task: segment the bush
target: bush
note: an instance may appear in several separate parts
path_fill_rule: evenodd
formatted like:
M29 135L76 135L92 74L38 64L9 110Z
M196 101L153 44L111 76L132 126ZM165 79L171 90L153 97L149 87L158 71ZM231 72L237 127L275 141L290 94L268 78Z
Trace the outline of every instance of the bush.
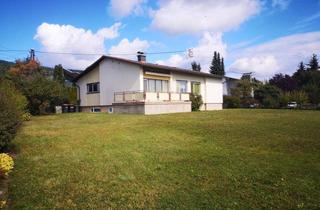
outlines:
M6 79L0 78L0 92L2 92L4 93L12 100L13 104L21 113L25 112L26 108L27 108L28 104L27 98L19 91L16 88L13 82L10 81Z
M254 98L265 108L278 108L280 104L281 97L280 94L280 90L276 87L272 85L268 84L266 84L261 86L254 91Z
M240 98L236 96L224 96L223 99L224 107L227 108L239 108L240 106Z
M21 122L21 113L14 104L14 100L6 95L5 93L1 92L0 93L0 144L0 151L7 151L11 142L11 141L14 137Z
M203 103L202 96L200 95L191 93L190 95L190 99L192 104L191 103L192 107L192 111L199 111L199 110Z
M25 111L27 105L27 101L25 97L20 93L10 81L2 79L0 79L0 136L0 151L8 151L11 141L15 135L19 125L20 125L22 119L22 115Z
M30 121L31 119L31 114L28 112L26 112L22 114L22 120L25 121Z
M259 104L259 102L253 98L252 97L248 97L246 98L241 98L240 101L240 107L244 108L248 108L257 107Z
M296 103L300 106L307 103L308 101L308 94L306 92L302 91L292 91L294 92L290 92L290 100L293 101L298 102Z
M13 169L14 165L14 161L13 161L12 157L5 153L1 153L0 156L0 175L3 176L7 176L9 172Z

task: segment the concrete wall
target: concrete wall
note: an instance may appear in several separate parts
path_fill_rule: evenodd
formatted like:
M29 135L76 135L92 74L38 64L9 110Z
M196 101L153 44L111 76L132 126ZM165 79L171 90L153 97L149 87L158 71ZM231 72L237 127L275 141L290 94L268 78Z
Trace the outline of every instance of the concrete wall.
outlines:
M160 103L146 103L145 106L145 114L148 115L157 114L176 113L191 112L191 102L167 102L168 103L164 102Z
M156 114L177 113L187 112L191 112L191 102L163 102L159 103L135 103L117 104L113 104L113 112L115 113L136 114L144 114L149 115Z
M111 105L114 101L114 92L133 91L143 91L143 71L139 66L109 59L104 59L100 64L100 93L101 91L100 98L100 105Z
M222 106L223 100L223 86L222 81L221 79L207 78L205 79L206 85L205 84L206 90L206 94L205 98L204 103L211 104L209 103L217 104L221 104Z
M80 91L80 106L86 106L99 105L100 103L100 95L99 93L95 93L87 94L87 84L89 83L93 83L98 82L100 81L99 68L99 66L91 71L85 76L80 78L77 82L78 87L79 85Z
M205 107L205 110L219 110L223 109L223 104L221 103L207 103L202 106Z

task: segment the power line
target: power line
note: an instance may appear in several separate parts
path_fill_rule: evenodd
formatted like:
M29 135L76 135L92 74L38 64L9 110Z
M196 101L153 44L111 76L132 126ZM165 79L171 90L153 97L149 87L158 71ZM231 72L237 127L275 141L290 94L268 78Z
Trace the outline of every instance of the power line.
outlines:
M91 56L104 55L104 54L109 55L135 55L138 53L85 53L67 52L61 52L47 51L33 50L37 53L44 54L62 54L73 55L87 55ZM187 52L187 50L175 50L173 51L168 51L150 52L145 52L144 54L150 55L157 54L167 54L180 53ZM0 52L29 52L29 50L17 49L0 49Z
M0 49L0 52L29 52L29 50L23 50L9 49Z

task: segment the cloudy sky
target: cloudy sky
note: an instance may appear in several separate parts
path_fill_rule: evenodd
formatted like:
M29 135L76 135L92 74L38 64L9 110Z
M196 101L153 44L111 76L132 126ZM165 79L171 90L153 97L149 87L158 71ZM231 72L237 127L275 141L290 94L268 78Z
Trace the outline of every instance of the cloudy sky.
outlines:
M8 51L13 50L26 50L33 48L38 51L45 52L74 53L70 54L36 53L37 57L43 65L51 66L60 63L66 68L83 69L100 56L96 54L110 54L121 57L136 59L134 54L138 51L157 52L180 51L175 53L161 54L151 54L147 56L148 62L190 68L190 63L194 60L201 63L202 71L207 71L214 51L219 51L225 59L227 75L237 77L243 72L254 72L254 76L262 79L266 79L279 72L291 74L295 69L299 61L307 61L312 53L320 54L320 0L184 0L161 0L157 1L145 0L112 0L108 1L104 0L87 1L81 0L24 1L12 0L1 0L0 24L1 28L0 39L0 59L9 60L26 57L26 52ZM187 49L193 49L193 58L188 57Z

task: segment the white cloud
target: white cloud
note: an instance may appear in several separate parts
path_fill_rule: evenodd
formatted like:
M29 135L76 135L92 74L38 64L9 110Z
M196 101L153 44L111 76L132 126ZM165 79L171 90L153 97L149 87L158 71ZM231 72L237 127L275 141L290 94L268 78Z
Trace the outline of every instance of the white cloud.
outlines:
M213 33L205 32L202 37L199 41L197 45L198 46L193 47L193 56L195 57L189 58L187 55L175 54L171 56L165 61L161 60L157 61L158 64L162 64L167 65L174 66L178 67L191 68L190 62L194 61L199 62L201 65L203 73L204 72L208 72L214 51L220 52L221 56L225 57L227 53L226 51L227 47L227 45L223 42L221 33Z
M229 69L233 71L246 72L254 71L256 77L263 78L267 78L271 76L275 73L284 73L291 74L295 71L297 66L300 61L304 61L310 57L314 53L318 53L320 50L320 31L316 32L297 34L283 37L258 45L244 49L243 52L235 51L231 57L235 58L235 61L231 64Z
M253 65L254 67L255 72L259 72L259 76L267 76L272 75L277 72L280 68L278 62L273 55L267 55L265 56L259 56L249 57L251 58L246 57L238 59L232 64L230 68L235 68L243 72L249 72L253 69Z
M132 13L134 13L136 15L141 15L143 12L142 4L146 2L146 0L127 0L123 1L119 0L111 0L110 3L109 8L109 12L115 17L121 18L129 15Z
M144 52L150 47L150 43L146 40L140 40L139 38L135 38L134 40L130 42L127 38L123 39L115 46L112 46L109 51L109 54L113 55L116 57L121 57L135 60L136 59L136 55L132 55L132 54L136 54L138 51L142 51ZM120 55L122 54L131 54L129 55Z
M291 1L292 0L272 0L272 7L278 7L282 10L283 10L287 9Z
M260 11L260 1L256 0L204 0L200 1L196 0L164 0L159 2L159 9L150 12L153 20L151 25L152 27L174 35L187 33L192 34L201 34L206 31L215 32L222 32L231 30L236 28L250 17L256 14Z
M37 28L37 32L34 38L40 42L42 46L42 50L52 52L61 52L80 53L103 54L105 53L105 47L104 43L106 39L112 39L118 37L118 31L121 26L121 23L116 23L110 27L101 29L94 33L92 31L83 29L81 28L77 28L71 25L63 25L55 24L43 23ZM45 54L40 57L42 62L50 66L61 63L68 68L84 68L94 61L98 56L91 56L59 54Z

